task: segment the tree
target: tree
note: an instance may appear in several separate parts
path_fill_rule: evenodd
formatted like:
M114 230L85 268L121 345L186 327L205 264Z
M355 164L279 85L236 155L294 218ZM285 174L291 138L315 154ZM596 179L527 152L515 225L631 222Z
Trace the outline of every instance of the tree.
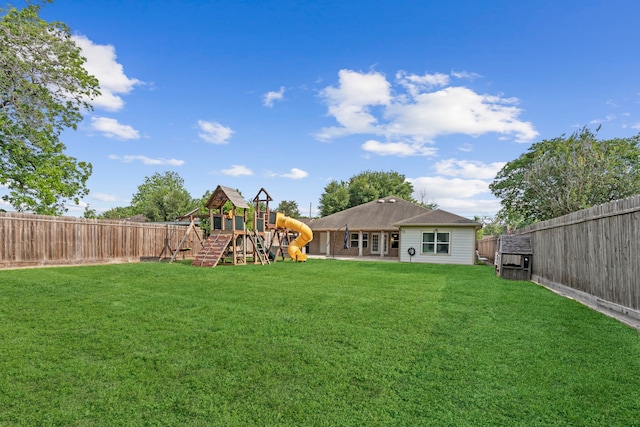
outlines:
M99 218L104 219L122 219L129 218L134 216L138 213L135 212L133 207L129 206L125 207L115 207L108 210L99 215Z
M40 214L58 215L66 211L65 203L71 199L78 205L81 198L89 193L86 182L92 171L92 165L64 154L66 147L59 139L62 131L68 128L76 129L77 125L82 119L82 111L92 110L89 101L99 95L99 81L86 71L80 49L72 40L69 28L61 22L47 22L39 18L40 5L29 4L26 8L19 10L15 8L0 9L4 14L0 20L0 184L7 185L9 194L2 197L18 211L30 211Z
M479 240L486 236L498 236L504 234L506 231L506 226L500 222L500 218L496 216L492 217L485 215L483 216L474 216L474 221L482 224L482 228L477 231L477 239Z
M132 196L132 207L135 213L145 215L149 221L173 221L177 217L184 214L198 206L198 201L193 200L189 193L184 187L184 180L175 172L168 171L163 174L155 173L150 177L145 177L145 182L138 187L138 192Z
M286 215L292 218L300 218L301 216L297 202L284 200L279 203L275 211L281 212Z
M325 216L347 209L349 206L349 195L348 184L343 181L340 182L333 180L325 187L320 199L319 205L320 215Z
M325 188L320 200L320 210L321 216L325 216L387 196L393 195L408 201L414 201L412 197L413 187L411 183L406 180L405 176L394 171L388 172L383 172L365 171L351 177L346 184L343 180L339 183L335 180L329 183Z
M417 192L418 198L416 202L417 204L429 209L434 210L438 209L440 207L439 206L435 201L431 200L426 189L422 188Z
M492 193L501 200L502 208L498 215L511 226L520 226L557 217L596 205L640 193L640 135L627 138L617 138L606 140L597 140L594 133L585 127L568 137L562 136L533 144L528 151L515 160L506 164L490 186Z

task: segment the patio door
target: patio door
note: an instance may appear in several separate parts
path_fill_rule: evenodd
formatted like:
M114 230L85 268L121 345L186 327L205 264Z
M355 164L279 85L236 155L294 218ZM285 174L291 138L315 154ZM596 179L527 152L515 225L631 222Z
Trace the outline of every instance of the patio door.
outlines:
M384 255L388 254L387 240L386 238L387 234L386 232L383 239L381 233L371 233L371 254L380 254L382 248L384 251Z

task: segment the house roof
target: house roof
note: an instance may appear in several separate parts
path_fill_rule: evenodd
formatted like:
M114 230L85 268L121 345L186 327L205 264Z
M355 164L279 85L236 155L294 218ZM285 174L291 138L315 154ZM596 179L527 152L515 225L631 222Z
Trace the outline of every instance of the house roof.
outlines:
M477 222L440 209L436 209L400 221L393 224L399 227L406 226L460 226L479 227L482 225Z
M530 240L530 236L524 235L502 235L499 239L499 252L502 254L531 255L532 253L532 249Z
M336 230L342 228L346 225L353 230L396 230L398 229L394 224L402 220L422 214L431 210L394 196L389 196L357 206L312 221L307 224L313 231L330 230Z
M220 209L224 205L227 200L231 202L235 207L248 209L249 207L242 197L235 189L228 187L218 185L206 203L206 207L210 209Z

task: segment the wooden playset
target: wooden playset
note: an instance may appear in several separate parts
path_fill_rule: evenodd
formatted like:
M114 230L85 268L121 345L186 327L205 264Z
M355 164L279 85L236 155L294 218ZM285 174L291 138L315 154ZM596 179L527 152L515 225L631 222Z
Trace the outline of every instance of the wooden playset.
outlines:
M200 251L192 262L193 266L215 267L220 264L243 265L250 263L265 265L287 257L298 262L306 261L307 257L302 248L312 240L312 233L307 225L296 219L290 218L281 213L270 210L269 203L273 200L263 187L254 198L254 213L250 222L248 216L249 206L238 192L232 188L219 185L212 194L206 203L209 215L210 232ZM192 229L191 224L178 247L174 252L173 261L187 235ZM195 226L192 218L190 223Z

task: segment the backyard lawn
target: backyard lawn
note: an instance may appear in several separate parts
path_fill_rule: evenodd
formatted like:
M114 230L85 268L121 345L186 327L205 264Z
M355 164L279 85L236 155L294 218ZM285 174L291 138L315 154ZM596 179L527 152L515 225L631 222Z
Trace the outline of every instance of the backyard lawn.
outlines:
M0 271L0 426L170 425L271 426L446 426L516 425L525 426L640 426L640 339L638 331L533 284L496 278L491 267L313 260L303 263L279 262L269 266L252 265L199 268L184 264L151 263Z

